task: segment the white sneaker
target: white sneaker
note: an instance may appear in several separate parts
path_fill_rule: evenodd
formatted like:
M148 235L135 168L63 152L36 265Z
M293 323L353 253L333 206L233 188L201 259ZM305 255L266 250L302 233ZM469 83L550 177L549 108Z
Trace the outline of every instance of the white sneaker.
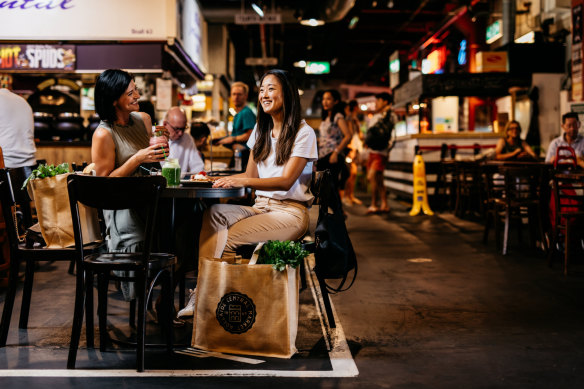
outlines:
M189 289L189 300L186 306L177 313L177 317L179 317L194 316L195 304L196 288L194 289Z

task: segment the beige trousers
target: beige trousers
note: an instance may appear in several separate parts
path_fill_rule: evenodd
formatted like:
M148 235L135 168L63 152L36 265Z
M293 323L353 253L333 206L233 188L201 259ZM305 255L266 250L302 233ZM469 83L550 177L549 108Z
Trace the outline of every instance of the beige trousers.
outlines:
M303 236L308 229L309 221L308 209L303 205L289 200L279 200L258 196L253 207L228 204L215 204L205 211L200 235L199 252L199 258L233 258L235 254L235 249L240 246L273 240L295 240Z

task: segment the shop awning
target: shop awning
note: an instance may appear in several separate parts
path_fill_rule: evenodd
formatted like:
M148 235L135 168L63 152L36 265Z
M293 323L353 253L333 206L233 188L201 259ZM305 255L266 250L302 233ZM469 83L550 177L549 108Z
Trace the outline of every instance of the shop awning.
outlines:
M394 103L396 107L402 107L411 102L424 98L444 96L479 97L497 97L509 95L509 89L513 87L529 87L531 84L531 74L521 75L512 75L508 73L461 73L459 74L436 74L422 75L414 79L403 84L394 90Z
M105 69L120 68L136 73L161 73L167 70L179 81L188 86L192 85L196 80L204 79L204 74L190 58L176 40L173 44L162 43L102 44L81 44L76 47L77 63L76 71L84 73L92 72L99 73Z

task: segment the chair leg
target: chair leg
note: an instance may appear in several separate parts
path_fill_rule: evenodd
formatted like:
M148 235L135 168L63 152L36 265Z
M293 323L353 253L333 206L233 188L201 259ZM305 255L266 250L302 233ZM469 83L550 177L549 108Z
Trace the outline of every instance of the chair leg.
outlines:
M94 300L93 285L94 277L93 272L88 270L82 271L78 269L78 272L84 273L85 306L86 330L86 340L88 348L94 348Z
M566 220L565 237L564 258L564 269L563 267L564 276L567 276L568 271L569 249L570 226L570 220Z
M537 216L537 221L539 232L541 242L541 246L545 254L546 253L548 252L549 248L547 245L546 237L544 231L543 220L542 215L542 211L541 207L536 208Z
M323 301L327 318L329 323L330 328L336 328L336 324L334 318L330 301L330 297L328 291L326 287L325 280L317 276L318 281L320 286L321 294Z
M106 351L106 345L108 340L107 329L107 295L109 280L108 274L104 273L98 273L98 316L100 336L100 351Z
M130 302L129 322L130 327L132 328L136 328L136 299L132 299Z
M136 338L137 358L136 363L138 372L144 372L145 327L146 305L146 274L141 274L136 277L136 287L138 310L138 320Z
M82 328L83 316L83 312L85 297L84 276L80 270L76 277L76 286L75 303L74 314L68 358L67 363L67 369L74 369L76 364L76 359L80 338ZM89 337L87 341L89 344Z
M307 288L306 271L306 262L303 260L300 265L300 274L301 286L301 290L303 290Z
M34 283L35 262L31 260L26 260L25 280L23 290L23 295L22 299L19 326L20 329L27 329L28 321L32 291L33 281Z
M485 245L488 244L488 239L491 222L491 216L490 212L487 211L486 216L485 226L483 236L483 242ZM495 216L496 215L493 215L493 219Z
M556 249L558 237L556 228L555 229L554 227L550 233L550 245L548 248L548 266L551 267L553 263L554 255L556 253Z
M165 282L162 286L162 301L165 301L166 309L167 316L168 320L165 324L166 329L167 351L168 353L172 354L173 350L173 345L174 341L173 336L173 307L174 303L173 276L173 270L167 270L164 278Z
M12 313L18 284L18 278L19 263L20 261L16 258L11 258L10 264L9 281L9 286L4 305L3 309L2 318L0 324L0 347L5 347L7 342L7 338L9 330Z
M70 262L68 270L68 272L70 275L74 275L75 265L75 259L72 259Z
M504 230L503 243L502 254L505 255L507 254L508 240L509 236L510 220L510 210L508 206L505 211L505 221Z
M181 271L179 283L179 309L181 309L185 307L185 303L186 285L186 272L182 271Z

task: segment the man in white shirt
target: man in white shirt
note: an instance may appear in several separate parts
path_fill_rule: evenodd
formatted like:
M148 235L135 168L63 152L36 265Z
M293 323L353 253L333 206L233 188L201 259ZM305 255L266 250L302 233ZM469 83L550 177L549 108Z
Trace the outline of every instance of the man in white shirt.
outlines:
M549 163L554 163L556 158L556 153L559 146L569 146L574 150L577 158L577 163L579 166L584 168L584 136L580 135L579 131L581 123L580 123L577 112L568 112L562 116L562 124L563 134L553 140L552 141L549 146L545 161Z
M169 158L177 158L182 172L198 172L204 170L204 163L191 136L184 136L187 128L187 120L184 111L180 108L175 106L170 108L165 117L163 124L169 132Z
M11 168L24 167L28 176L36 163L35 152L36 154L36 147L34 141L34 122L32 109L25 99L3 87L0 91L0 145L3 153L5 166Z

